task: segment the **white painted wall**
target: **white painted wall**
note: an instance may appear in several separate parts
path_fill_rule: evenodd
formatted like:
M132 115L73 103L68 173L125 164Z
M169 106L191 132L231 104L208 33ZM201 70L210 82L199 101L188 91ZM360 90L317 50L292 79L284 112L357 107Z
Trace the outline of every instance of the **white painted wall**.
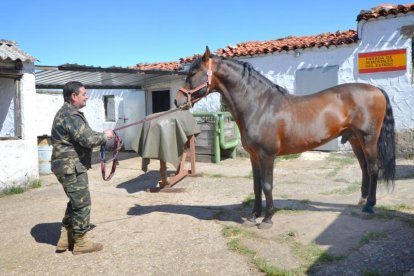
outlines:
M217 92L212 92L204 98L197 102L190 110L192 112L217 112L221 111L221 95Z
M290 93L295 94L295 75L297 70L338 65L339 69L338 83L354 82L355 80L353 73L353 63L349 62L350 56L355 54L355 46L343 46L327 48L325 47L314 49L305 50L301 51L299 57L296 57L296 53L292 51L269 55L242 59L252 64L255 69L273 82L287 89Z
M36 122L37 127L36 128L36 136L51 136L51 128L55 114L60 108L63 104L63 97L61 93L57 94L58 93L36 93L36 107L37 111Z
M108 90L92 89L88 89L87 94L89 98L87 102L87 106L81 110L85 116L92 129L96 131L102 131L109 128L113 129L143 118L145 117L145 95L144 91L140 90L112 89ZM39 111L36 120L36 136L50 136L53 120L56 113L63 104L63 95L60 93L50 93L40 92L36 94L36 107ZM104 102L103 97L106 95L113 95L115 102L115 118L117 118L116 122L105 121L105 115ZM126 137L120 133L122 139L128 144L128 141L133 139L133 137ZM119 120L119 118L124 118L126 113L130 119L124 123L123 120ZM134 102L131 106L129 102Z
M414 91L412 81L412 39L402 34L400 29L404 26L414 25L414 14L395 17L391 16L384 19L380 19L373 21L361 21L358 25L358 30L361 42L358 48L358 52L372 52L381 50L400 49L407 48L407 71L402 71L385 73L365 74L357 75L357 80L361 82L367 82L382 87L389 94L393 109L397 129L414 128ZM353 69L357 72L357 66Z
M0 140L0 166L1 170L0 177L0 191L9 188L13 187L30 185L32 181L37 180L39 176L37 148L36 125L35 115L37 111L34 103L36 99L35 87L34 64L31 62L25 62L23 69L23 76L20 82L21 100L21 117L22 139L10 140ZM9 85L5 85L14 91L6 93L14 93L15 89Z

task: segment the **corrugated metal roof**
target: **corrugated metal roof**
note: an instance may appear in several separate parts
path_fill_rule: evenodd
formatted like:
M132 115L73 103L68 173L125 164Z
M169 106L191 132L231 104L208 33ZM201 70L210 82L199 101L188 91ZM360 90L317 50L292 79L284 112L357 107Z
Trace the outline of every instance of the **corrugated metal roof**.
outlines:
M162 82L180 78L184 73L170 71L148 70L140 70L128 68L116 67L105 68L73 64L66 64L61 66L35 66L36 88L40 89L51 88L62 88L68 81L79 81L83 83L86 88L115 89L141 89L147 85L150 85L156 82Z
M18 59L19 59L24 62L24 61L28 60L33 62L37 61L35 60L37 59L29 55L20 49L15 41L0 39L0 59L7 60L5 59L10 59L14 61Z

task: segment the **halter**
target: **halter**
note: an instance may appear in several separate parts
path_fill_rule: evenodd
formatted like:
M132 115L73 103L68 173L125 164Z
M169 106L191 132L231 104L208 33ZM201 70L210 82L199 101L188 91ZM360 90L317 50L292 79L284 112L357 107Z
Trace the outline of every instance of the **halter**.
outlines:
M201 97L197 99L193 100L191 100L191 95L196 92L197 92L206 87L206 95L210 92L209 90L211 83L212 72L211 67L211 59L209 58L208 64L207 77L207 81L206 81L200 85L193 89L189 90L188 90L183 87L179 88L179 90L177 90L187 96L187 104L189 105L190 109L192 105L201 99Z

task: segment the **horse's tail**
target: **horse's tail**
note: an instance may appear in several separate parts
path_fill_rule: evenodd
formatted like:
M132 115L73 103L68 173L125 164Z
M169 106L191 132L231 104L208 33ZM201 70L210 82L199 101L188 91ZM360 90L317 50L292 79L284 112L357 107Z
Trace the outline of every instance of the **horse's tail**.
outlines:
M382 89L380 89L386 99L386 114L385 114L378 142L379 178L385 181L388 187L391 181L394 186L396 168L395 155L395 125L393 113L389 98L386 92Z

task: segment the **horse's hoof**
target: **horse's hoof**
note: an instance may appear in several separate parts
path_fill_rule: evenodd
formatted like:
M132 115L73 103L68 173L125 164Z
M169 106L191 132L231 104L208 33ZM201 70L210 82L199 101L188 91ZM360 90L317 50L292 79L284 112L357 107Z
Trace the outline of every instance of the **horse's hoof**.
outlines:
M245 220L242 224L243 227L251 227L256 226L256 220L252 220L248 219L249 220Z
M374 214L374 212L373 207L369 205L365 205L362 209L362 212L368 214Z
M358 205L358 206L362 206L366 204L366 198L361 197L359 200Z
M272 227L273 223L270 221L271 222L266 222L262 221L259 225L258 228L263 230L265 229L269 229Z

